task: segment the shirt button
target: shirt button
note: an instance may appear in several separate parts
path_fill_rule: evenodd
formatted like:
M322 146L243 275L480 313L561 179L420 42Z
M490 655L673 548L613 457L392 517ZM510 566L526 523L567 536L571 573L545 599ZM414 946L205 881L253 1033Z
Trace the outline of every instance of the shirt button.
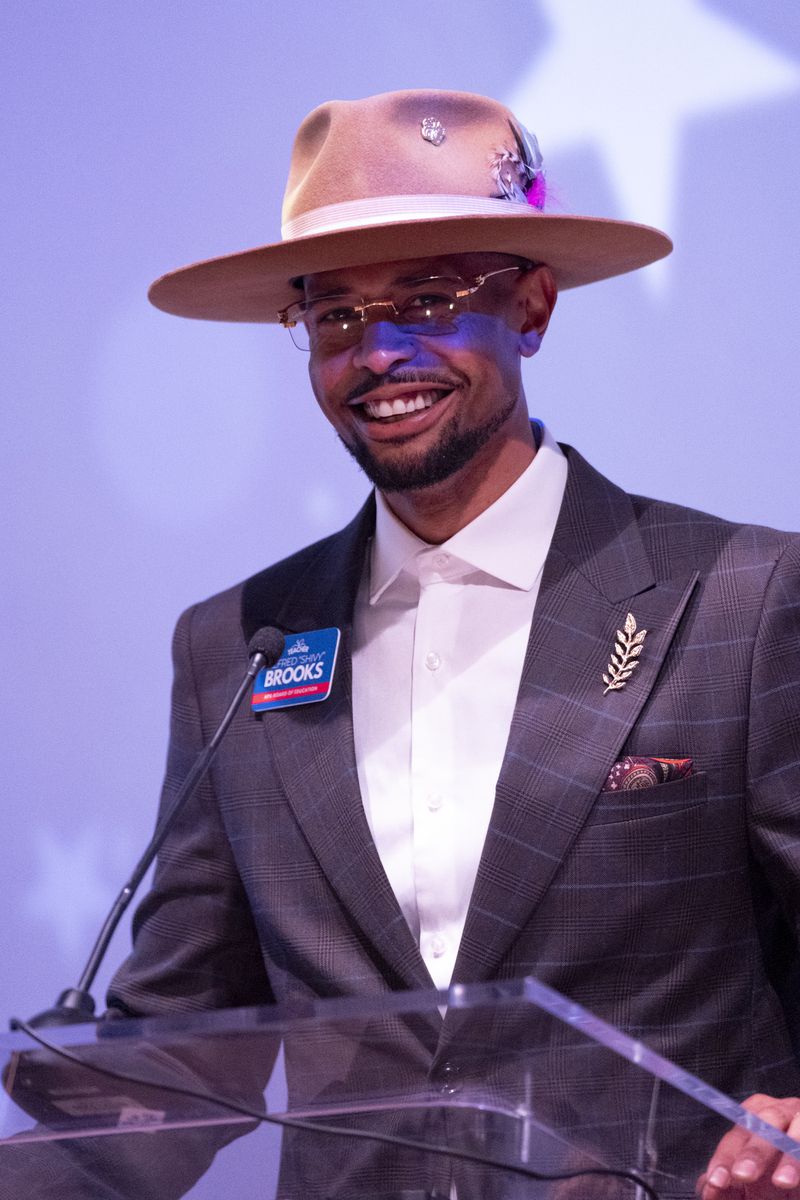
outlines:
M431 950L435 958L440 958L446 952L446 943L444 938L439 935L435 935L431 940Z
M439 553L434 556L433 561L434 565L438 568L442 568L446 566L450 559L450 555L446 553Z
M427 796L427 806L430 812L437 812L442 806L443 802L443 797L437 793L432 793Z
M441 664L441 658L436 652L430 651L425 658L425 665L430 671L434 671L438 670Z

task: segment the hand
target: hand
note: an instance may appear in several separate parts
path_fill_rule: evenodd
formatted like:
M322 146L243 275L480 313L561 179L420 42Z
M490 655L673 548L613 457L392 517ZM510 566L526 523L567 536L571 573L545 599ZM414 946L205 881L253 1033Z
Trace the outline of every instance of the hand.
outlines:
M721 1140L697 1184L697 1192L701 1200L733 1200L738 1197L754 1200L785 1200L788 1196L800 1198L800 1162L781 1153L755 1134L735 1125ZM743 1102L743 1107L800 1142L800 1099L796 1097L780 1099L757 1093Z

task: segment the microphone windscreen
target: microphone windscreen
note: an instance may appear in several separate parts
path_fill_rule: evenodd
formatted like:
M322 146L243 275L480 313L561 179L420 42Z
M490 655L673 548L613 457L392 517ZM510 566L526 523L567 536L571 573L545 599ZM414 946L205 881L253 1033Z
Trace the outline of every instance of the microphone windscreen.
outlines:
M285 643L284 635L274 627L266 626L259 629L250 640L248 647L248 658L259 653L266 659L264 665L268 668L274 665L282 655Z

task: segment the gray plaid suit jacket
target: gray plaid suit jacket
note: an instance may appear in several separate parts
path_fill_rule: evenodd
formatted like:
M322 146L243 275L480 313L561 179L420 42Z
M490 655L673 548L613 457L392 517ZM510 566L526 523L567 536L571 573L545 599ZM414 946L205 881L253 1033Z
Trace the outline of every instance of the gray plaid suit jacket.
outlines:
M537 603L505 760L453 979L466 982L534 974L716 1085L736 1095L798 1088L792 1045L797 1013L796 973L800 895L800 536L721 521L708 515L624 493L568 448L568 484ZM369 502L347 528L183 614L176 632L172 733L166 787L169 797L220 718L242 674L248 637L264 623L291 633L338 625L344 637L333 691L327 702L267 713L262 721L240 712L210 774L162 850L153 888L135 917L135 950L112 984L110 1003L128 1013L151 1014L430 986L430 979L381 866L359 798L350 701L350 633L354 600L375 515ZM693 758L693 776L653 788L618 794L600 791L612 764L626 753ZM648 631L639 665L625 688L603 694L602 674L628 611ZM420 1058L435 1071L448 1037L432 1029Z

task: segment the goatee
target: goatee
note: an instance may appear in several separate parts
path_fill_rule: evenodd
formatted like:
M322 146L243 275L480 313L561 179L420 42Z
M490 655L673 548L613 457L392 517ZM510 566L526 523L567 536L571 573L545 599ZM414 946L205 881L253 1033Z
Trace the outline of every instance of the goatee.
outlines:
M418 457L410 453L405 459L399 455L392 461L378 460L369 445L360 440L349 442L339 435L344 446L377 489L383 492L401 492L421 489L435 485L449 478L472 460L494 434L500 430L513 413L518 403L517 396L511 396L506 405L478 426L463 430L453 428L445 429L438 443Z

